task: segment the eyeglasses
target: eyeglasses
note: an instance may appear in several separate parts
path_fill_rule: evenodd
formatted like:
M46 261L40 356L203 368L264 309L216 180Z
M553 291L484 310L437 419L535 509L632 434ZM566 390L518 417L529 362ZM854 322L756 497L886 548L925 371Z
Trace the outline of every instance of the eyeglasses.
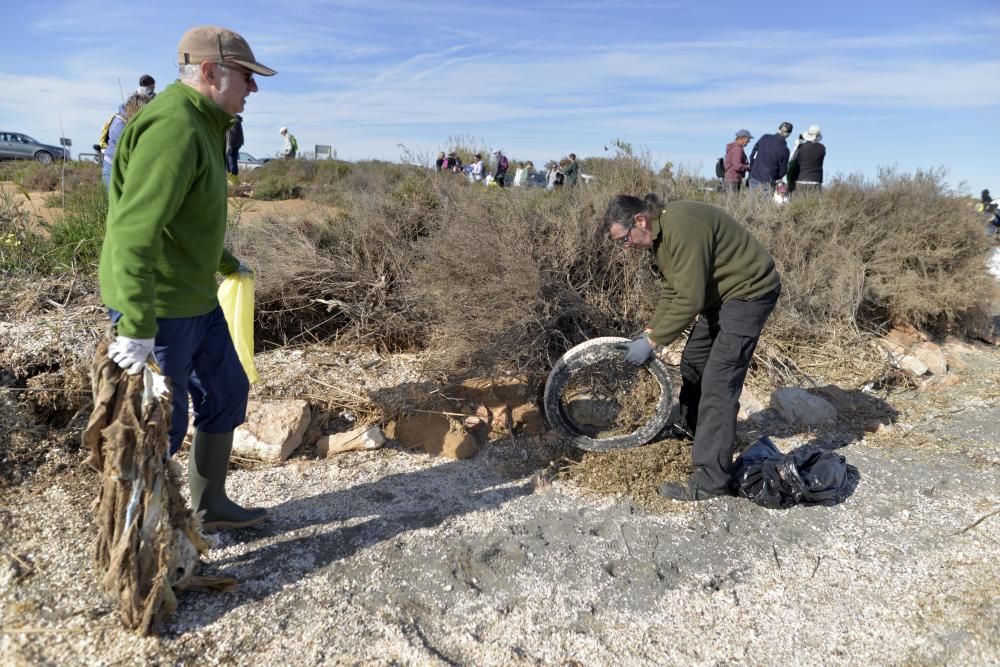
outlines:
M251 87L255 85L255 81L252 72L243 68L230 65L223 63L218 63L219 66L242 75L247 86Z
M619 243L624 246L627 246L631 244L631 233L635 226L634 220L626 228L626 233L619 237L611 237L612 241Z

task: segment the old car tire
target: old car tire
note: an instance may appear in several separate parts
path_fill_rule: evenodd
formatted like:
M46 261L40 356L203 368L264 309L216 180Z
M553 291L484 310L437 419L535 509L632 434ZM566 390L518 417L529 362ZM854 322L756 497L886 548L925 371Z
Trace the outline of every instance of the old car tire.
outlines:
M603 337L589 340L567 351L555 364L546 381L543 398L543 404L546 418L553 429L582 450L597 452L635 447L649 443L668 425L672 400L672 380L667 366L654 355L644 368L657 380L661 389L660 399L653 415L645 424L631 434L602 438L593 438L579 432L571 419L566 416L562 407L561 398L572 377L573 371L602 362L612 360L622 360L623 352L619 347L631 339L618 337Z
M39 151L34 156L37 161L42 164L51 164L53 161L53 157L50 152L44 151Z

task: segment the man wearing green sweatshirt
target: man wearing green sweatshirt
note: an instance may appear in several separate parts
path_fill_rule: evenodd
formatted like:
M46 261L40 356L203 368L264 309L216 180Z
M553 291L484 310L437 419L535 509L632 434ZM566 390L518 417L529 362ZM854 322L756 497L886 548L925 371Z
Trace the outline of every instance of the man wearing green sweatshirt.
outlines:
M643 334L628 343L625 361L643 365L657 347L671 344L696 317L681 358L682 387L679 398L681 419L694 437L692 453L694 472L686 485L665 483L658 488L661 495L677 500L701 500L729 493L739 398L750 362L765 323L777 301L782 287L772 257L748 231L721 209L700 202L680 201L664 204L653 194L641 199L627 195L615 196L605 214L602 229L609 238L633 250L651 251L661 276L661 295L651 322Z
M140 373L151 354L172 382L173 412L170 433L170 454L179 449L187 428L189 395L194 409L196 431L189 460L189 483L194 511L202 511L205 528L245 527L265 519L266 510L242 508L227 497L224 487L235 427L244 422L249 384L237 356L216 296L216 275L250 270L224 248L227 213L227 185L224 159L225 133L244 109L246 98L258 89L253 75L271 76L277 72L258 63L246 41L237 32L204 25L187 31L178 45L179 81L168 87L129 122L119 139L109 185L109 208L99 268L100 293L116 325L116 338L109 347L109 357L130 374Z

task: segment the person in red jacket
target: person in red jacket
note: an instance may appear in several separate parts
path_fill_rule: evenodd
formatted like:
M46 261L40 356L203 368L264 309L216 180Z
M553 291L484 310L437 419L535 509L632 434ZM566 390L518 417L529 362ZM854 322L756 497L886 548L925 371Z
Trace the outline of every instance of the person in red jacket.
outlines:
M725 171L724 182L725 192L739 192L742 181L749 168L748 160L744 149L753 137L747 129L742 129L737 132L733 141L727 144L724 161Z

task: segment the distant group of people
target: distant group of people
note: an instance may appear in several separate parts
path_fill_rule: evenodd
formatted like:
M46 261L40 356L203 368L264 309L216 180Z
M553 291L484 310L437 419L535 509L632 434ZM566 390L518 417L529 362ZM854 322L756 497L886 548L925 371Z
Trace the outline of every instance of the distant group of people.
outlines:
M548 170L546 174L546 190L551 191L558 187L575 187L579 184L580 174L579 165L575 153L570 153L567 157L559 161L551 161L548 165Z
M763 135L754 145L748 158L745 148L754 137L747 129L736 131L734 140L726 145L725 156L717 169L717 174L722 178L724 189L730 192L738 192L743 188L744 180L749 189L767 189L775 193L777 199L797 190L804 192L821 190L823 181L823 168L826 152L821 129L818 125L812 125L795 140L793 151L788 149L787 141L793 130L792 122L781 122L775 133Z
M501 150L497 149L492 154L494 165L492 173L487 170L481 153L476 153L471 164L464 165L456 150L449 151L448 153L440 152L435 162L435 170L439 172L449 172L457 174L465 174L470 181L490 185L494 184L498 187L502 188L506 186L506 177L510 167L510 162L508 158ZM523 170L523 165L519 165L518 171ZM521 185L518 181L513 185Z
M464 165L456 150L439 153L435 161L435 170L439 172L448 172L466 175L473 183L482 183L487 186L506 187L511 164L509 158L499 149L492 153L494 167L491 173L487 170L481 153L476 153L471 164ZM580 177L579 163L575 154L571 153L561 161L551 161L546 165L547 170L544 176L545 188L550 191L561 186L575 187L579 183ZM534 163L530 160L516 163L514 167L514 173L510 184L514 187L527 187L534 183L540 184L541 176L535 169Z

